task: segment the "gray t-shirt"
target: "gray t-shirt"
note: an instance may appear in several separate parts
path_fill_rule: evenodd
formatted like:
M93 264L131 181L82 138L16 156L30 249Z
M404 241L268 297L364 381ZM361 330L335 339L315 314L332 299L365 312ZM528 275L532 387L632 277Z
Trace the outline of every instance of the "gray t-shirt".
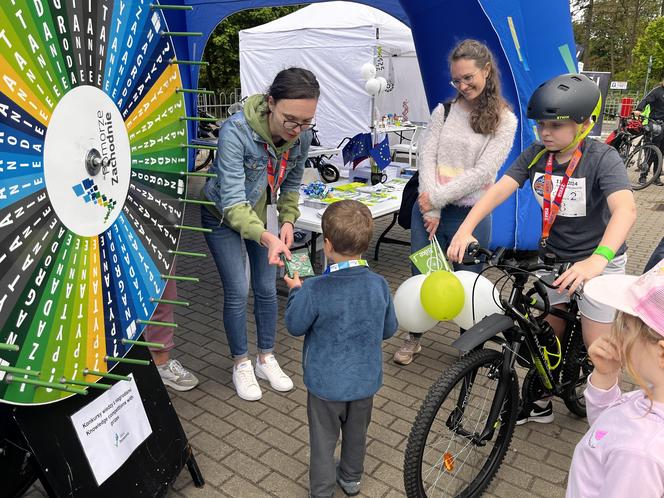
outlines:
M631 189L625 166L617 151L612 147L596 140L589 139L584 142L582 149L583 156L570 179L564 194L561 208L551 229L546 248L539 252L552 252L562 261L579 261L591 255L600 243L611 215L606 198L614 192ZM548 153L545 153L530 169L528 166L538 152L542 150L543 145L535 142L523 152L505 173L523 186L526 180L530 180L532 189L539 204L543 204L544 173ZM558 164L554 159L553 170L553 198L564 175L568 163ZM624 243L615 255L624 254L626 247Z

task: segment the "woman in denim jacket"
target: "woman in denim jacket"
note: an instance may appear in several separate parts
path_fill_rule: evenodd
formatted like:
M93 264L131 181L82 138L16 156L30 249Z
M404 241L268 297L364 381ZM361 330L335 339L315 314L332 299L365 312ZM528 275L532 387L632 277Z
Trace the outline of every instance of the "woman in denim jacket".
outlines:
M202 227L213 229L205 237L218 269L224 290L223 320L231 353L234 359L233 380L237 393L243 400L256 401L263 395L255 377L270 381L272 388L278 391L290 391L293 386L291 379L281 370L273 354L277 323L276 266L281 264L280 255L290 256L294 224L300 213L298 207L299 188L312 136L311 131L319 95L319 85L313 73L300 67L279 71L266 95L255 95L247 99L243 111L226 120L220 130L218 152L210 172L218 175L208 180L203 189L203 196L216 204L202 207ZM248 293L243 245L249 258L257 335L258 356L255 371L248 357L246 313ZM277 208L280 231L278 237L266 229L268 211Z

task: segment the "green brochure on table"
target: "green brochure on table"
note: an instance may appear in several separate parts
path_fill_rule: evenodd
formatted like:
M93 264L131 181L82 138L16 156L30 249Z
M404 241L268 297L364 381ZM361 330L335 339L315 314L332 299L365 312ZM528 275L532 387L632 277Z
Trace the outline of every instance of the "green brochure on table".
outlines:
M309 256L307 249L300 249L302 250L295 251L291 253L292 258L289 260L285 259L282 255L289 278L293 278L295 272L298 272L300 278L311 276L315 276L315 275Z
M435 271L448 269L448 264L443 254L437 250L433 243L410 255L409 258L420 272L425 275Z

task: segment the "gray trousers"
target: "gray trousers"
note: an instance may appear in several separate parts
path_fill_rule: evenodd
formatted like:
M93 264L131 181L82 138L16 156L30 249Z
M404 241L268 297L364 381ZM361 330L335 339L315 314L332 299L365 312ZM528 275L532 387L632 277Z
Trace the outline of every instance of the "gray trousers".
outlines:
M339 467L339 477L345 481L360 481L364 471L363 467L366 449L366 436L372 413L373 397L347 402L330 401L324 400L308 392L307 404L310 444L310 497L330 497L334 494L336 483L336 467L334 459L334 453L340 430L342 435L341 452Z

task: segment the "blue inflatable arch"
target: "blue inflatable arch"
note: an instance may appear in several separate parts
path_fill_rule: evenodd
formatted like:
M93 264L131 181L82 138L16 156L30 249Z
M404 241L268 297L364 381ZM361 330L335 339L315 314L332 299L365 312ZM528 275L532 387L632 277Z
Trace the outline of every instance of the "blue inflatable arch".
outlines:
M526 107L529 96L540 83L558 74L576 71L575 51L568 0L550 0L543 2L524 0L369 0L358 2L380 9L411 27L429 106L432 110L437 104L451 97L454 92L448 83L450 79L447 57L452 47L463 38L474 38L487 43L495 54L502 77L503 92L520 121L513 149L500 174L535 138L534 124L526 119ZM541 229L541 212L528 186L520 191L494 212L492 245L523 249L536 249ZM189 31L203 32L203 37L188 38L189 59L200 60L207 40L218 23L226 17L241 10L265 7L299 4L302 0L181 0L195 8L186 14L186 26ZM191 81L195 87L198 81L198 66L191 66ZM313 4L322 0L308 0Z

